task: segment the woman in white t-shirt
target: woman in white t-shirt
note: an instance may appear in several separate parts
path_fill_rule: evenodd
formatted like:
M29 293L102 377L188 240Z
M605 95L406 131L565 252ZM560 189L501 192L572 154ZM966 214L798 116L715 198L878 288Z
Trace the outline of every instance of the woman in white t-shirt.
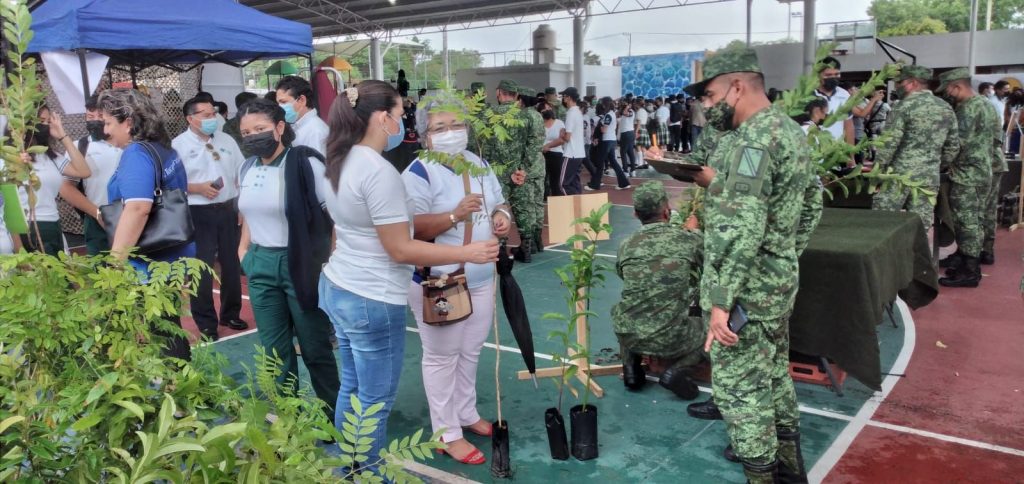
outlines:
M606 166L612 166L617 178L617 189L624 190L631 187L630 183L622 168L616 159L615 151L618 135L617 120L614 103L609 96L601 99L598 109L598 120L595 126L595 138L600 137L600 142L591 152L596 153L592 158L594 169L591 173L591 180L584 188L584 190L593 191L601 188L604 171Z
M28 193L24 188L19 188L20 202L29 224L29 234L22 237L22 243L28 250L43 252L54 256L64 250L63 234L61 230L57 199L64 177L86 178L90 176L91 171L75 143L65 131L60 116L43 106L38 112L40 121L26 140L26 146L43 146L47 148L45 152L31 156L24 154L21 159L30 163L41 184L35 191L36 199L34 214L30 213ZM64 146L65 154L59 154L54 148L60 145Z
M339 380L336 359L327 336L332 328L329 320L318 304L318 285L320 270L330 253L332 223L323 209L326 188L325 167L319 152L304 145L294 145L295 133L286 120L285 110L276 103L260 98L247 103L239 109L239 126L245 151L254 155L241 165L237 179L239 187L238 209L242 219L238 259L247 277L246 281L261 344L268 355L276 354L282 363L278 384L298 381L299 372L294 340L297 341L315 393L331 409L338 399Z
M355 394L364 408L382 402L385 406L374 416L381 420L370 437L374 443L365 455L376 456L387 441L387 419L396 395L403 361L408 290L413 265L433 267L463 263L487 264L497 260L498 244L496 239L455 246L426 243L413 238L414 208L408 199L402 177L380 154L399 145L404 137L402 101L396 90L386 82L370 80L348 89L333 103L329 117L330 133L327 144L328 209L335 223L336 247L320 278L320 307L329 315L337 334L342 371L335 421L338 430L346 422L345 413L352 413L350 395ZM375 471L377 466L369 465L365 469Z
M473 465L485 463L484 454L464 438L464 429L477 435L491 436L493 426L477 412L476 384L477 364L482 347L489 334L495 304L494 264L449 265L431 268L431 277L437 277L464 268L474 312L468 318L454 325L434 326L423 323L422 275L418 270L408 288L408 299L418 326L423 348L422 364L423 380L434 433L444 430L442 438L448 447L447 452L457 461ZM459 175L448 165L417 159L401 174L414 208L415 238L433 242L439 246L462 246L466 231L471 226L470 240L477 241L506 237L511 226L511 213L503 198L501 186L493 171L481 176ZM454 156L461 155L465 161L481 168L490 168L487 163L467 150L468 133L464 118L450 110L454 105L464 109L461 99L450 95L442 95L422 104L416 114L417 131L427 150Z
M563 155L562 145L565 144L565 125L563 121L556 118L554 110L548 109L541 112L545 128L545 138L542 150L545 161L547 182L545 186L545 197L553 195L561 195L562 190L559 175L562 169Z
M618 113L618 129L620 156L621 162L624 170L631 176L633 171L637 169L637 162L635 130L635 113L628 101L623 101Z

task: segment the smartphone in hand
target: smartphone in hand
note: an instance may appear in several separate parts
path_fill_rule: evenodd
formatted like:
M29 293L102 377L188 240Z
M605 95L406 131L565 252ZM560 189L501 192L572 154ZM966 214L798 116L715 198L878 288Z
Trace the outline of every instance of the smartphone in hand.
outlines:
M745 325L747 324L748 320L747 314L743 308L739 303L736 303L730 313L728 323L729 329L734 333L738 334Z
M212 182L211 183L211 187L212 187L218 190L222 189L224 185L223 179L222 177L218 177L218 179L217 179Z

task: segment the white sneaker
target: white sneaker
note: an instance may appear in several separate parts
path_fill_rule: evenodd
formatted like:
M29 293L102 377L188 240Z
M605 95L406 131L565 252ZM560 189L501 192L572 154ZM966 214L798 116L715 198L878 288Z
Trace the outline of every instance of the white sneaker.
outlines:
M632 186L631 185L627 185L623 187L616 187L616 190L627 190L632 188Z
M588 191L596 191L597 189L592 188L588 185L584 185L583 188L583 190Z

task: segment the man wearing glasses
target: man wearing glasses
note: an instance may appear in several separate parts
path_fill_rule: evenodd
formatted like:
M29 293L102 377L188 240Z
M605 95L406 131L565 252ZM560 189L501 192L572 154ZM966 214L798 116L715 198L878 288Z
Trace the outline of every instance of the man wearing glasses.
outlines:
M191 312L202 335L215 342L218 338L218 324L236 330L248 329L247 323L240 319L241 301L240 266L237 254L240 233L236 205L238 194L237 174L244 158L236 142L229 136L217 132L217 113L212 103L203 98L192 98L184 104L183 111L188 123L188 129L172 141L172 146L183 161L187 173L190 210L195 228L196 257L213 267L215 260L220 263L220 312L219 319L213 300L212 274L203 273L196 295L191 300Z

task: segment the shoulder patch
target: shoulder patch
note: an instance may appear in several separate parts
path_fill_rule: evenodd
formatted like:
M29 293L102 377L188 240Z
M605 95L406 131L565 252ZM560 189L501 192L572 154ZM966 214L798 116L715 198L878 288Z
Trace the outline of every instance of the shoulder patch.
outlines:
M760 172L762 163L764 159L764 150L757 148L748 146L743 148L739 164L737 168L737 174L747 177L756 178Z
M408 171L422 178L429 184L430 182L429 176L427 172L425 167L421 161L417 159L410 164L408 168Z

